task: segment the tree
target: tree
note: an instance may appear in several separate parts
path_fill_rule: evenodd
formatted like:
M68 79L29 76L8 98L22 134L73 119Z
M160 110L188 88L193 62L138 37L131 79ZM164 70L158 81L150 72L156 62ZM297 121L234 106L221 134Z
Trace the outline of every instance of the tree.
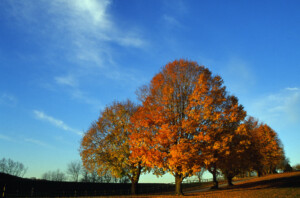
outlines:
M132 118L135 127L139 129L139 133L132 133L131 139L132 141L132 149L135 156L143 156L143 160L150 168L157 168L170 173L175 177L176 189L176 194L183 194L181 184L183 179L191 175L196 172L200 171L200 161L198 153L197 145L192 145L191 141L193 134L188 134L184 132L183 121L185 118L185 112L188 102L188 97L192 91L198 75L205 69L195 63L182 60L167 64L158 74L154 76L149 86L142 88L138 98L143 100L143 105Z
M117 183L118 179L120 180L124 179L125 176L121 178L119 178L113 177L109 171L107 171L101 174L98 174L96 169L94 170L88 170L84 167L82 167L81 173L82 177L80 181L82 182L99 183L111 183L109 182L113 181L113 183Z
M284 154L284 156L280 162L277 167L277 169L281 170L283 172L289 172L293 171L293 167L291 167L290 162L290 161Z
M220 147L222 142L209 138L218 136L214 135L209 136L208 134L221 134L222 130L219 128L223 124L222 120L229 120L229 124L236 121L237 117L242 115L233 115L242 108L234 103L230 110L223 108L227 99L225 88L222 80L220 76L213 76L211 72L206 68L194 62L183 60L177 60L168 64L156 75L153 78L150 85L142 87L139 92L139 96L143 104L132 118L133 125L139 129L139 133L132 133L131 137L133 154L137 156L143 156L143 160L148 166L157 168L170 173L175 177L176 189L176 194L183 194L181 184L183 179L200 171L201 167L207 162L208 168L215 167L213 164L216 157L214 153L210 153L211 150L205 149L206 145L212 147L215 141L219 146L217 149L217 145L213 148L216 152ZM216 176L216 167L215 172L214 176Z
M94 183L98 182L103 183L104 181L103 177L101 177L98 175L96 170L92 170L92 171L87 170L83 167L82 166L81 175L82 175L81 182L89 182Z
M65 174L58 169L55 171L49 171L45 173L42 175L42 179L48 180L51 181L55 181L59 182L66 181L67 178L66 178Z
M131 154L129 142L129 136L131 132L136 130L132 127L130 119L138 107L128 100L125 102L115 102L110 106L106 107L100 116L97 122L93 123L89 130L85 134L81 142L80 154L85 168L90 171L97 170L97 173L102 176L109 173L114 177L121 178L125 176L129 178L132 184L131 191L132 195L137 193L137 185L140 175L143 170L143 165L141 162L140 157L132 157Z
M198 179L200 184L204 173L206 170L205 168L201 168L201 170L200 171L195 173L195 175Z
M256 171L258 176L261 176L266 174L275 173L277 168L285 157L282 144L276 133L272 128L265 124L261 123L257 120L250 116L246 122L249 132L250 136L250 142L249 152L250 162L252 169Z
M286 172L292 172L293 170L293 169L289 163L288 162L285 166L283 171Z
M300 164L295 164L297 165L293 166L293 169L299 171L300 169Z
M0 172L16 176L21 177L23 177L27 171L28 167L27 169L22 163L13 161L14 160L2 158L2 160L0 160Z
M46 180L47 180L51 181L52 179L52 172L50 171L43 173L41 177L41 179Z
M200 138L201 150L207 170L212 173L214 186L211 188L218 188L217 174L219 174L218 169L224 169L222 171L227 178L230 185L232 185L231 181L232 177L236 174L236 170L240 167L238 163L231 163L237 160L241 151L241 147L245 142L242 137L244 136L243 131L239 130L240 123L244 120L246 113L243 109L243 106L238 104L238 99L234 96L228 95L225 89L222 85L223 82L220 78L210 83L210 87L203 88L199 85L199 91L195 92L202 93L202 95L209 95L203 100L198 100L198 102L192 105L198 107L191 113L196 119L192 129L201 131L198 137ZM204 77L200 84L207 84L206 81L210 82L208 77ZM197 121L201 124L197 126ZM208 109L204 107L208 105Z
M72 181L78 182L79 176L81 172L82 166L80 161L74 161L70 162L67 166L67 174L70 176Z
M228 150L220 156L219 161L219 165L220 169L227 180L229 186L233 186L232 179L237 175L243 173L247 171L251 168L249 164L251 164L249 155L250 141L250 137L246 128L246 125L243 123L236 128L236 130L233 129L231 132L232 136L231 135L231 140L227 142L228 148Z

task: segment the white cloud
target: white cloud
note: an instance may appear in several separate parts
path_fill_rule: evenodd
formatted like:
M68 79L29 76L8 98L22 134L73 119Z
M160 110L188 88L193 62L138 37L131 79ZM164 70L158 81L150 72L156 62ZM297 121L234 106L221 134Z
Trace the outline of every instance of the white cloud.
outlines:
M108 0L97 1L95 0L87 0L81 1L83 0L76 0L70 1L66 0L68 1L63 1L68 4L73 8L73 12L81 17L85 15L88 19L91 19L91 23L102 28L107 28L111 27L111 23L108 18L107 15L106 10L108 6L111 2Z
M69 86L74 87L77 85L77 80L74 76L70 75L66 75L68 76L63 76L55 77L56 84L57 83L61 85L65 85Z
M83 133L70 127L62 121L58 119L52 117L48 115L41 111L35 110L33 112L36 117L37 118L41 120L44 120L57 127L63 129L63 130L72 132L78 135L82 135Z
M80 100L97 108L102 106L100 102L83 93L82 88L82 82L87 80L93 83L94 80L99 81L99 76L103 76L106 78L117 81L124 81L132 83L127 77L133 74L118 66L114 60L114 47L116 43L120 47L144 48L147 44L142 37L140 31L137 27L132 28L126 25L126 29L122 28L116 24L114 18L110 15L109 11L112 1L108 0L99 1L93 0L71 0L55 0L50 2L50 13L54 16L51 20L54 28L58 27L54 33L56 35L55 40L59 42L61 41L66 49L68 61L72 63L67 69L67 75L61 75L54 77L57 85L66 85L73 88L68 90L73 98ZM123 74L119 76L115 74ZM68 35L67 37L63 35Z
M46 49L48 54L55 54L51 56L63 57L69 64L65 64L66 73L71 74L80 72L81 75L74 75L79 84L81 80L88 77L89 73L99 72L100 69L102 73L109 73L121 69L115 66L112 69L112 64L115 64L114 57L114 48L116 44L120 47L125 47L144 48L147 42L144 40L139 27L127 25L122 28L116 22L113 16L109 13L110 6L113 2L110 0L54 0L51 1L40 1L36 2L28 1L11 1L7 13L13 12L12 16L18 20L20 24L29 26L28 31L35 36L37 33L40 39L46 39L50 48ZM73 84L74 82L59 80L60 84ZM52 63L55 67L56 62L51 58ZM59 78L62 76L57 76L54 78Z
M28 35L36 39L43 47L41 56L45 55L45 61L54 69L48 75L55 74L50 77L51 82L40 82L40 85L45 87L54 91L59 89L68 93L70 97L75 98L84 103L97 107L102 106L98 100L89 96L94 95L87 92L86 86L88 81L90 87L100 87L106 79L124 82L130 85L136 85L136 81L140 81L139 72L130 70L124 66L119 66L115 58L119 57L119 49L143 49L147 47L147 43L143 37L143 32L139 27L130 24L125 21L124 24L118 24L118 20L123 21L113 17L110 11L111 6L114 2L110 0L53 0L49 1L43 0L38 2L28 1L9 1L6 14L12 13L11 21L14 18L22 28L27 31ZM47 81L50 78L40 78Z
M113 42L124 46L139 47L143 47L145 43L138 31L134 29L120 29L114 22L111 16L109 15L108 10L111 1L107 0L98 1L94 0L75 0L71 1L67 0L56 0L52 1L51 8L52 12L56 17L53 23L59 26L60 33L70 33L70 40L77 49L74 50L79 50L77 54L89 54L88 58L93 57L94 60L103 59L104 52L103 48L107 48L104 42ZM97 45L93 45L96 41Z
M260 98L257 98L250 107L250 114L254 114L260 119L268 123L273 123L274 125L294 123L294 124L300 122L300 88L287 88L274 93L272 93Z
M287 88L286 89L286 90L293 91L299 91L300 89L296 87L289 87Z

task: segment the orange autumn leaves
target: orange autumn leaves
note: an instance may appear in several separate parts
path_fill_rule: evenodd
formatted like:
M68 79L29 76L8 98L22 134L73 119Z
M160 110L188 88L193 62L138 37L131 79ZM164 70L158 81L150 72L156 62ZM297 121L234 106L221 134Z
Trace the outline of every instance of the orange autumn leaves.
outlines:
M194 62L180 59L169 63L157 74L153 78L149 84L144 86L138 90L138 97L142 104L138 107L130 102L122 103L115 103L104 110L97 121L84 136L81 145L81 156L85 166L92 168L96 167L100 173L104 171L111 171L115 177L126 175L136 182L143 167L153 168L155 174L171 173L175 178L177 194L182 194L181 183L184 178L194 174L204 167L216 175L218 169L231 178L243 169L254 170L267 166L273 167L282 156L282 149L275 132L263 125L245 119L246 113L236 97L228 94L220 76L215 76L206 68ZM257 163L251 163L256 158L262 161ZM258 153L249 156L249 152Z
M206 68L200 67L194 62L178 61L169 64L158 74L153 78L147 90L149 92L142 94L149 96L144 100L142 105L132 119L135 126L140 129L138 133L132 133L131 137L133 154L136 152L144 156L144 161L150 166L159 168L172 174L181 175L182 179L200 170L201 158L199 151L198 145L194 143L193 137L196 132L191 130L187 131L187 117L186 110L189 104L189 97L193 92L198 80L196 76L200 75Z
M233 141L240 123L245 118L246 113L238 102L237 98L227 94L226 89L220 76L213 76L211 72L206 68L202 66L198 66L197 63L183 60L179 60L168 64L153 79L143 95L147 95L137 114L133 115L133 122L135 126L142 129L137 133L132 133L131 139L133 154L136 152L145 157L144 161L150 166L159 168L172 174L175 176L175 180L181 182L184 178L192 175L199 171L202 167L211 168L209 167L219 168L218 165L221 161L223 156L232 154ZM179 185L178 194L182 193Z
M260 175L264 175L272 173L276 173L276 170L281 162L285 160L285 157L282 144L278 137L276 132L266 124L259 124L258 121L251 117L246 120L245 124L250 133L250 141L251 143L249 147L249 151L251 164L251 168L256 171Z
M96 170L99 175L103 175L108 172L115 177L118 178L126 176L130 179L133 185L132 193L135 194L136 192L135 186L139 179L141 171L143 171L142 163L139 157L131 158L131 152L129 144L129 137L131 125L130 120L137 108L132 102L128 101L124 102L115 102L110 106L106 107L99 117L98 121L94 122L83 138L81 143L80 154L85 168L90 171Z

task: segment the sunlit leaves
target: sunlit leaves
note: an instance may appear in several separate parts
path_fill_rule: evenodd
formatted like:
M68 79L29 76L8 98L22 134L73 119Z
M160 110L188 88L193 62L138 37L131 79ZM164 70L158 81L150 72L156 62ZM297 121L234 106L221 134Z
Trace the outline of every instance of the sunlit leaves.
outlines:
M85 134L82 140L81 145L80 152L83 163L86 169L91 171L96 170L99 175L105 174L109 172L115 177L119 178L125 176L129 178L133 183L137 183L142 169L140 157L136 156L135 157L131 156L131 152L129 142L129 136L131 132L135 131L130 121L131 117L137 109L136 105L129 101L124 102L115 102L110 106L106 107L100 115L98 120L92 124L89 130Z
M139 108L129 102L123 103L116 103L106 108L101 114L97 122L93 123L83 138L81 146L81 154L85 167L91 170L98 169L99 174L109 171L116 177L120 177L126 175L130 178L138 179L142 166L152 167L153 172L158 175L168 172L175 176L177 194L181 194L180 184L185 177L195 174L203 167L212 172L216 182L216 175L220 169L229 179L243 171L259 170L264 171L274 169L283 156L283 149L275 131L265 124L260 124L251 117L245 120L246 112L236 97L228 93L221 77L213 74L206 68L194 62L180 59L169 63L162 68L160 72L153 77L150 83L137 90L138 97L142 104Z
M231 96L227 96L223 82L220 76L213 76L211 72L206 68L194 62L183 60L168 63L158 74L154 76L147 88L140 89L147 93L140 93L143 97L143 105L132 118L133 123L135 127L139 128L139 133L132 133L131 139L133 147L133 152L143 156L143 159L148 166L160 168L167 171L182 180L185 177L200 171L200 167L206 162L207 165L218 160L212 152L230 153L227 142L233 138L229 136L224 139L220 138L230 133L231 125L238 125L239 121L245 117L245 113L235 97Z

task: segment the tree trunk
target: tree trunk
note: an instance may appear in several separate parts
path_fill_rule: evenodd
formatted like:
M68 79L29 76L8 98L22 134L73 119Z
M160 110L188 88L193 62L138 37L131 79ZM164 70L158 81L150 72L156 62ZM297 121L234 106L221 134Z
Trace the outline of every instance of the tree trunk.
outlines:
M181 174L176 174L175 177L175 194L178 195L183 195L182 187L182 183L183 177Z
M234 177L230 176L227 176L228 187L229 186L233 186L232 179Z
M212 172L211 172L213 175L213 185L211 189L218 189L217 173L217 170L215 166L214 165Z
M142 170L141 163L139 163L138 166L131 177L129 176L128 176L130 179L132 183L131 186L131 193L132 195L136 195L138 192L138 183L141 171Z
M132 180L131 187L131 195L136 195L138 191L138 181L136 180Z
M262 176L262 173L259 169L257 172L257 176L260 177Z

